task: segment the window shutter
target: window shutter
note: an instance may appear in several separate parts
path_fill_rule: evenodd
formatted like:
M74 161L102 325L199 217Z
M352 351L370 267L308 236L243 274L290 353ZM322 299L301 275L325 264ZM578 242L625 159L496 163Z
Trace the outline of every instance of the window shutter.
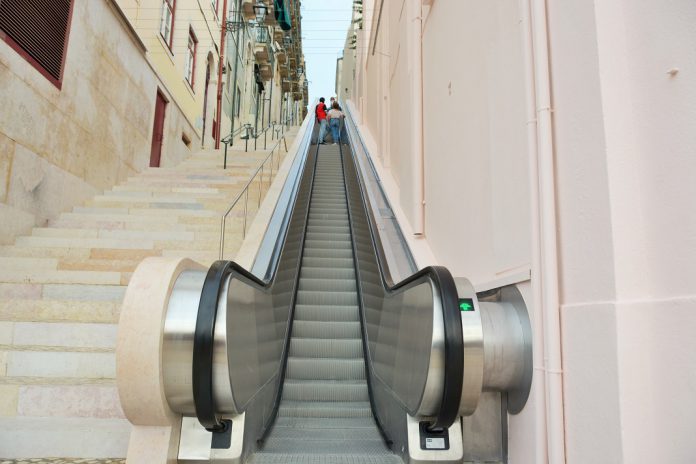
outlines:
M9 38L44 69L49 75L58 81L61 79L66 40L70 18L72 0L0 0L0 28Z

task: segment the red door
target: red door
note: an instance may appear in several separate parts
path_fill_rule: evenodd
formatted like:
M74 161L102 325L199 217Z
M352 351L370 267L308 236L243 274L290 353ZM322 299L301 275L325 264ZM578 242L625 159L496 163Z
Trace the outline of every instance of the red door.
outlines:
M152 141L150 163L150 167L159 167L160 163L163 140L164 132L164 124L165 112L167 101L158 89L157 94Z

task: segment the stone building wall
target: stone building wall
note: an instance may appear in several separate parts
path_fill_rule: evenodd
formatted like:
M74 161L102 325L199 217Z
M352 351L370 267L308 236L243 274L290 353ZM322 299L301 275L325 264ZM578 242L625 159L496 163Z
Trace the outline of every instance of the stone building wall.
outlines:
M6 43L0 42L0 138L0 244L12 243L15 236L43 224L60 213L149 166L155 99L158 88L168 95L148 61L144 46L137 38L117 7L109 0L80 1L75 0L61 88L56 87ZM166 111L162 166L174 165L192 153L190 146L200 146L200 138L171 97ZM188 146L182 140L183 134L191 141Z

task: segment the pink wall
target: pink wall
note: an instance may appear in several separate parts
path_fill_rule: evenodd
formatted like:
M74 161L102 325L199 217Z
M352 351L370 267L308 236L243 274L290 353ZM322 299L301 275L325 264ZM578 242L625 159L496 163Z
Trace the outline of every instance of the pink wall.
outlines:
M548 38L552 104L553 170L555 181L563 368L563 406L567 463L693 462L692 418L696 412L696 336L696 129L696 3L690 0L597 1L570 0L548 3ZM544 2L521 0L463 2L442 0L424 1L385 2L375 55L370 52L376 28L376 1L365 1L367 27L358 48L355 103L365 137L397 213L421 264L444 264L457 276L468 276L479 289L515 283L525 292L533 320L540 318L528 279L535 249L544 243L534 243L532 191L536 170L526 114L537 114L528 96L537 83L525 70L525 57L539 49L525 48L524 34L540 25L526 20L526 7ZM510 418L510 462L545 462L546 433L543 428L546 402L540 346L535 345L538 365L531 399L522 414ZM423 135L425 236L417 239L420 165L412 133ZM413 95L420 43L422 47L423 125L413 116L418 107ZM408 26L423 18L422 38ZM533 282L537 287L554 285L550 282Z

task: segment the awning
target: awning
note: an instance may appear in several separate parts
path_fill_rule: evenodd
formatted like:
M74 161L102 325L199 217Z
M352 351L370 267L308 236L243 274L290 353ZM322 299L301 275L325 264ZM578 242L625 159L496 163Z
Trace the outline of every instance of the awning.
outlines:
M290 13L285 4L285 0L274 0L274 14L279 26L284 30L287 31L291 29L291 22Z

